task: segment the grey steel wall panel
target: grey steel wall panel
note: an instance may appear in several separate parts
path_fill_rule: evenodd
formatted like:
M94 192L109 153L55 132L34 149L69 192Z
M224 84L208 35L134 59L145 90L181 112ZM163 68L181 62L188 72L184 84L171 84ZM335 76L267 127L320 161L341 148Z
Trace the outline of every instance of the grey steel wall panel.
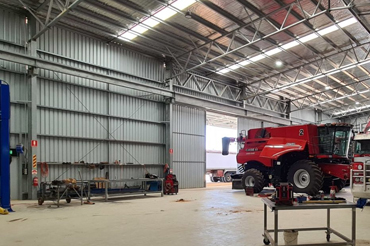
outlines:
M39 48L41 50L80 61L106 67L142 77L159 81L163 81L163 63L153 58L147 57L138 53L124 49L122 47L112 44L113 45L108 45L104 42L58 27L55 27L50 30L40 37Z
M268 122L263 122L263 126L266 127L279 127L279 124L272 123Z
M176 175L178 180L179 180L179 184L180 188L201 188L205 187L205 164L204 162L192 163L188 163L174 162L173 167L173 171Z
M145 164L164 164L164 146L156 146L136 144L110 143L109 147L110 151L110 157L109 155L110 162L119 161L119 159L122 163Z
M38 161L43 162L77 162L81 161L90 162L103 162L108 161L108 143L99 141L93 141L73 139L66 138L44 137L38 136L39 141L38 146L39 156Z
M246 130L248 135L248 130L256 128L261 128L262 126L262 121L255 120L246 118L238 117L238 123L237 130L238 128L238 133L242 131L240 130Z
M5 8L1 8L0 11L0 23L4 23L0 26L0 39L3 40L21 45L25 45L27 34L28 36L28 28L25 21L25 17L24 15Z
M122 96L124 95L111 94L109 99L110 103L110 107L109 114L111 115L124 117L138 119L142 119L154 121L163 121L164 108L162 103L153 102L130 97Z
M199 188L205 186L205 176L206 164L205 160L206 156L205 149L205 111L199 109L180 106L178 105L174 105L173 110L173 147L174 151L173 156L173 172L176 174L179 181L180 188Z
M314 110L306 109L298 111L296 111L292 112L291 115L293 122L294 120L294 118L305 121L308 123L315 123L316 121L316 114Z
M137 141L164 144L164 130L165 130L163 125L149 123L143 122L139 122L127 120L115 119L110 120L110 127L109 127L111 134L109 139L127 140L132 141Z

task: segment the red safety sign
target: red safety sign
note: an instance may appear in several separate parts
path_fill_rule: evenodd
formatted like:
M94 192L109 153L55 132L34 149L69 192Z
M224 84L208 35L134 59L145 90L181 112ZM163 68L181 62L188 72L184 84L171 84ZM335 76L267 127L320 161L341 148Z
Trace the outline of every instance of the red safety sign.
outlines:
M36 140L32 140L31 143L31 147L37 147L38 145L38 141Z
M172 154L173 154L173 149L171 149L173 148L169 149L169 153Z

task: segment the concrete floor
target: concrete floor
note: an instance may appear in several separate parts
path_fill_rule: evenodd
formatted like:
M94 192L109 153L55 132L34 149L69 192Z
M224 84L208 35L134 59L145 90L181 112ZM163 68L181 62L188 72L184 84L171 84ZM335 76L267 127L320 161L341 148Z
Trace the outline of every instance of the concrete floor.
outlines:
M133 198L128 197L113 200L108 202L96 201L95 205L81 205L76 200L69 204L63 203L62 207L49 206L52 202L47 201L44 205L38 206L35 201L13 201L13 208L16 212L9 215L0 216L0 246L25 245L30 246L55 245L82 245L86 246L117 245L131 245L135 246L148 245L175 246L231 245L262 246L263 216L263 205L259 197L246 197L243 191L232 191L230 184L212 183L205 189L194 189L180 190L179 195L172 195L161 198L157 193L145 198L142 196ZM280 212L280 225L286 227L325 226L326 220L326 211L312 211ZM357 210L357 246L370 245L370 207L366 207L363 211ZM333 210L332 215L332 227L349 236L350 232L350 210ZM301 232L299 236L299 243L325 242L325 232ZM350 193L345 191L340 195L350 197ZM183 198L186 202L175 202ZM272 213L269 213L270 223L272 220ZM280 242L284 242L281 234ZM339 240L333 237L334 242Z

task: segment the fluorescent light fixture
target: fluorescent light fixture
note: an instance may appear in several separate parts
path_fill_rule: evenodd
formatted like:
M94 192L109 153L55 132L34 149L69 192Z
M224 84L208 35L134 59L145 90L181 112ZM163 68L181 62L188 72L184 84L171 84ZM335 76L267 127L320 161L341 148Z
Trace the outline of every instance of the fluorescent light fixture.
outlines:
M322 36L326 35L339 29L336 25L333 25L318 31L318 33Z
M369 63L370 63L370 60L368 60L366 61L360 62L359 65L363 65Z
M360 103L356 101L356 103L354 104L358 105Z
M259 54L261 55L258 55L249 59L254 62L261 60L266 57L264 54Z
M228 68L232 70L234 70L240 68L240 65L239 64L235 64L229 67Z
M326 86L325 89L328 90L332 88L330 86Z
M130 30L137 32L141 34L147 31L148 29L143 26L144 25L139 24L137 25Z
M173 3L171 5L176 8L180 10L182 10L194 3L197 1L194 0L178 0Z
M309 41L317 38L319 36L315 33L313 33L311 34L298 39L300 42L305 43Z
M290 42L282 46L280 46L284 49L286 49L286 50L296 46L300 44L299 43L298 41L293 41L291 42Z
M239 63L241 66L245 66L251 63L249 60L245 60Z
M301 41L301 43L305 43L311 40L314 40L320 36L316 33L312 33L285 44L278 48L275 48L267 51L262 54L253 57L238 63L239 66L234 65L229 67L227 73L231 70L237 69L240 67L248 65L252 62L255 62L263 59L267 56L272 56L281 52L284 50L288 50L294 47L299 45ZM346 67L341 70L329 71L316 77L308 79L305 79L296 83L292 85L282 87L285 88L283 89L292 87L296 85L306 83L306 82L321 78L325 76L330 75L352 68L353 67ZM322 36L326 35L339 29L336 24L322 29L317 32ZM341 22L337 24L343 28L351 25L358 22L355 18L351 18ZM370 62L370 60L357 64L358 65L366 64ZM272 91L272 92L276 92L276 89ZM196 2L192 0L191 3ZM354 68L357 65L353 65ZM281 87L278 91L282 89ZM224 70L219 70L222 71ZM227 72L222 72L225 73Z
M124 39L131 40L133 39L138 36L130 31L128 31L126 32L119 37L122 39Z
M225 68L223 69L218 71L218 73L223 74L230 72L231 70L227 68Z
M153 27L159 24L160 23L152 18L147 18L146 20L142 22L144 24L148 26Z
M354 17L349 19L348 19L337 24L341 27L342 28L343 28L358 22L356 18Z
M268 56L271 56L281 52L282 50L280 48L276 48L271 50L270 50L264 53Z
M154 19L157 18L164 21L165 20L171 17L177 13L178 12L171 8L175 8L181 11L182 10L186 8L197 1L193 0L175 0L168 6L161 9L156 13L154 15L155 18L152 16L146 19L121 35L119 38L128 41L126 40L131 40L137 37L138 36L134 33L129 31L131 30L138 33L142 34L148 30L144 25L146 25L150 27L154 27L160 23L160 22Z

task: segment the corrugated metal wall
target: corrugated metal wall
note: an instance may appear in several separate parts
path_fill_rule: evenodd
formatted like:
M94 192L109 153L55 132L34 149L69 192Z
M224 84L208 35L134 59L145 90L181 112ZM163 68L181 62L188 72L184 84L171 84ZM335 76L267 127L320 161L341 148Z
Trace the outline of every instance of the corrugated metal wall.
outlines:
M25 66L0 60L0 80L4 81L10 85L11 112L10 127L10 146L14 148L16 144L27 141L26 134L28 131L28 109L26 104L29 99L28 90L28 86ZM25 16L21 14L16 13L12 10L0 8L0 41L0 48L20 53L24 53L24 46L27 34L27 27L25 23ZM22 191L25 188L22 182L23 178L21 172L23 159L19 157L13 157L10 168L11 180L11 199L20 199Z
M173 110L173 147L174 151L173 156L173 172L176 174L179 181L180 188L198 188L205 187L206 157L205 142L206 116L206 112L199 109L186 107L178 105L174 105Z
M40 69L38 76L37 116L38 154L37 161L42 162L75 162L82 161L94 163L119 161L123 163L144 164L149 172L162 175L165 158L165 107L162 97L130 89L73 76L53 72ZM164 68L162 61L113 45L107 45L103 42L54 26L40 38L38 45L38 56L45 59L94 72L98 72L129 81L154 85L159 87L163 86L157 81L163 81ZM22 143L26 146L30 141L25 137L28 132L28 109L26 105L30 98L29 93L30 89L25 66L8 62L0 61L0 79L10 84L11 92L11 146ZM108 166L101 171L98 167L93 170L77 165L50 164L49 181L64 173L60 178L69 177L79 179L78 171L82 172L83 178L103 177L108 169L111 179L143 177L145 173L142 165ZM12 10L0 8L0 47L21 53L25 53L24 45L29 36L29 28L25 23L25 16ZM21 158L14 158L12 165L12 199L20 199L22 192L27 191L25 175L21 174Z

